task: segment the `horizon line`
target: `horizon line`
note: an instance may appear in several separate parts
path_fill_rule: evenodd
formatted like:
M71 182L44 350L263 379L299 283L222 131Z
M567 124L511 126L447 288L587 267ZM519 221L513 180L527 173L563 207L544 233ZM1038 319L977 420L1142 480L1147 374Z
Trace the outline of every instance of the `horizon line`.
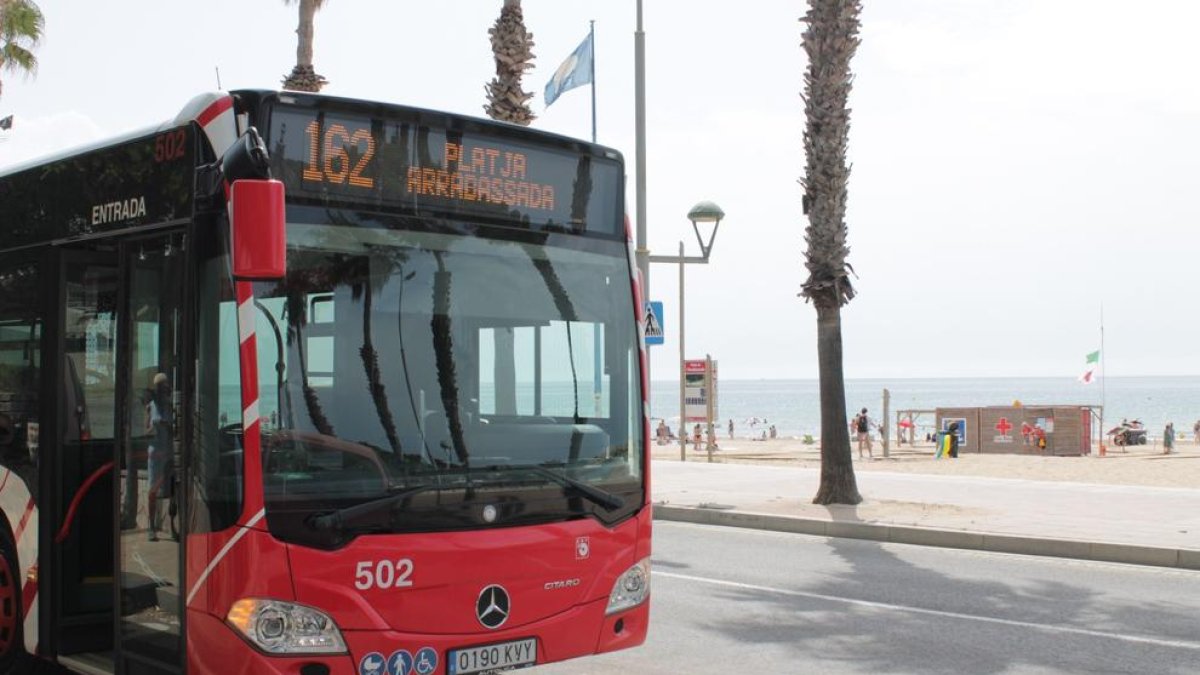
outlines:
M845 377L844 381L915 380L969 380L982 379L1005 380L1071 380L1078 381L1078 375L970 375L940 376L932 375L930 376L887 376ZM1161 378L1170 379L1200 378L1200 374L1176 374L1170 375L1148 374L1138 374L1136 375L1114 375L1098 378L1092 383L1079 383L1081 387L1091 387L1103 379ZM806 380L817 381L819 376L789 376L785 377L737 377L719 378L723 381L783 381ZM659 379L651 379L652 382L678 382L678 379Z

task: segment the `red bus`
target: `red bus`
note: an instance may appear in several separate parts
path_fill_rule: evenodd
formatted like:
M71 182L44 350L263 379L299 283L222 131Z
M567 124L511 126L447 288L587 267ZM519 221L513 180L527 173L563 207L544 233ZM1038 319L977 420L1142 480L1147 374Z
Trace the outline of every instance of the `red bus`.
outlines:
M562 137L449 113L314 95L250 90L200 95L164 125L0 173L0 673L57 665L80 673L284 673L304 675L464 675L555 661L640 645L647 631L651 519L644 360L635 308L640 306L623 205L624 160L613 150Z

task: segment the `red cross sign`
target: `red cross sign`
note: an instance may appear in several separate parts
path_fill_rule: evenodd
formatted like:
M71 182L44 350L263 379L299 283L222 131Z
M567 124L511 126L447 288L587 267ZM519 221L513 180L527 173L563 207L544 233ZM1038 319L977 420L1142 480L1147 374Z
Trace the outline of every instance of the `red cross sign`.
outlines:
M1009 431L1013 428L1012 424L1003 416L995 426L1002 436L1007 436Z

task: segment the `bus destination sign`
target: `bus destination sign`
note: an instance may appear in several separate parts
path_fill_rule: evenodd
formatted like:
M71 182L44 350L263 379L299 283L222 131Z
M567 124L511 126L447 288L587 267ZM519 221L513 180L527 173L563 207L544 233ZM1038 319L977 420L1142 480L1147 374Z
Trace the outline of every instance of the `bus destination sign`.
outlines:
M553 184L528 181L528 153L503 150L493 146L480 145L473 147L447 141L444 145L442 156L444 164L437 166L411 166L406 170L405 188L410 194L432 196L461 201L488 202L551 212L555 210L555 190Z
M283 180L290 195L332 203L391 207L414 213L451 217L476 218L541 227L549 226L624 234L613 196L620 187L620 163L585 151L551 144L540 146L481 131L479 127L435 126L419 118L418 113L402 111L384 118L352 113L278 105L272 112L268 141L276 176Z

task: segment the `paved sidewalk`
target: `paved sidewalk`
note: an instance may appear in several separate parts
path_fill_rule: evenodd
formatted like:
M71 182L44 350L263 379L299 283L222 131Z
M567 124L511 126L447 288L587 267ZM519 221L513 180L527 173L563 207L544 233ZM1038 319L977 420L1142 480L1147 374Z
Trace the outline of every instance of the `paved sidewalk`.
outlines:
M857 481L865 502L856 506L817 506L810 503L817 488L820 470L807 468L655 460L653 464L652 492L656 518L875 540L1200 569L1200 489L1140 487L904 473L857 472Z

